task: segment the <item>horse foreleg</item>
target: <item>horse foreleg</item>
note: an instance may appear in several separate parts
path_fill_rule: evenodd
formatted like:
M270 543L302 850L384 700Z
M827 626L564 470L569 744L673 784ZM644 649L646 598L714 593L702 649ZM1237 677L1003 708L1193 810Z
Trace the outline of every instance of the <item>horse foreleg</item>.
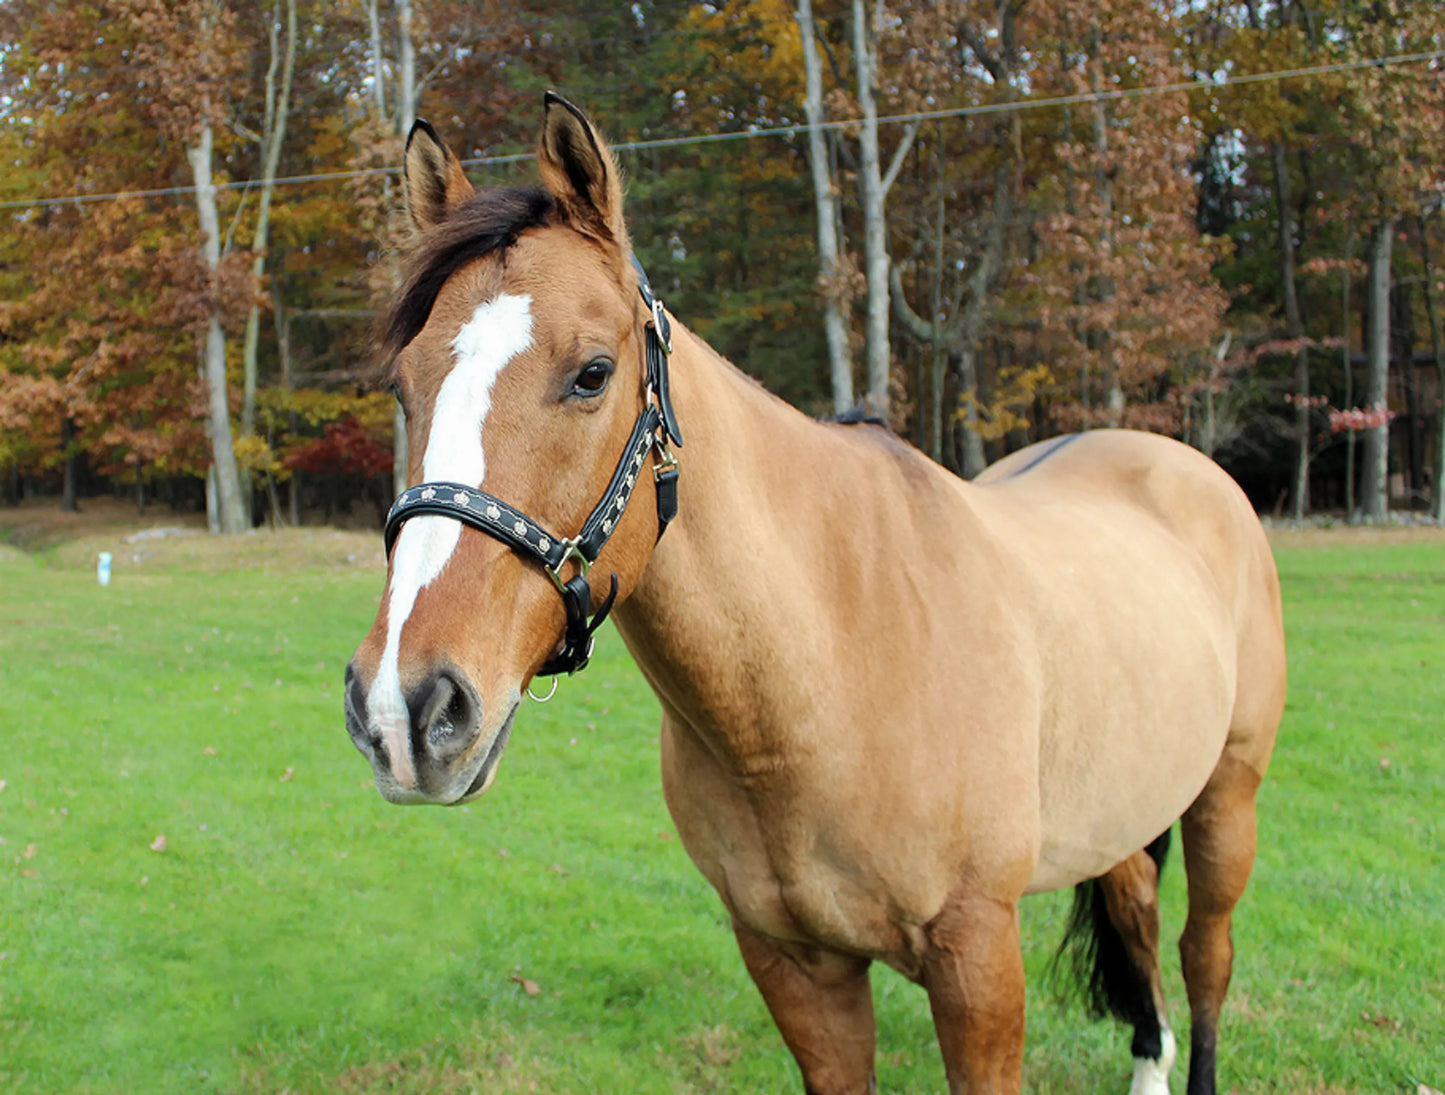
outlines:
M744 961L790 1051L798 1062L808 1095L863 1095L874 1091L875 1026L868 959L773 940L734 922L734 929Z
M1220 1013L1230 980L1233 952L1230 930L1232 912L1246 886L1256 853L1256 820L1255 797L1260 778L1256 770L1225 754L1204 790L1183 817L1181 826L1188 883L1189 905L1187 921L1179 945L1191 1012L1191 1051L1187 1095L1215 1095L1216 1044Z
M1025 1011L1025 981L1020 945L1017 903L976 896L957 896L927 927L928 948L925 953L922 979L929 996L951 1095L1016 1095L1021 1090Z

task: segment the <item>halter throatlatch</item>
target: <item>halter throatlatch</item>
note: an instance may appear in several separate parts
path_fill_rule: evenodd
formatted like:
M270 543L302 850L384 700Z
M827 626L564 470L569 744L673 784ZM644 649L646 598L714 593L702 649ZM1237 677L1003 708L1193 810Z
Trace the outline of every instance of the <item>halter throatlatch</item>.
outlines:
M560 651L543 664L537 675L572 674L585 667L592 656L596 632L612 609L618 590L616 573L611 576L610 592L594 613L588 572L618 524L639 480L648 452L655 450L659 458L652 471L656 488L659 539L677 512L678 465L670 444L683 445L670 398L667 363L671 347L670 323L636 256L632 260L638 276L640 292L650 313L645 336L646 380L644 403L610 483L574 538L557 538L525 514L478 487L439 481L419 484L403 492L392 505L385 525L385 547L388 558L403 524L413 517L428 515L449 517L495 538L540 564L562 597L567 618ZM576 562L576 572L569 579L563 576L569 562Z

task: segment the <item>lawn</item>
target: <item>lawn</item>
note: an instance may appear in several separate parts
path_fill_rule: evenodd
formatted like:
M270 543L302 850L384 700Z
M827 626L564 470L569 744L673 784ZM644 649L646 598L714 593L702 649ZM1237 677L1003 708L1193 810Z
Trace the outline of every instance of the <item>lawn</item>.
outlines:
M90 541L0 555L0 1089L9 1092L614 1092L801 1091L794 1069L737 957L719 904L683 855L662 803L657 771L656 705L609 628L592 668L563 684L553 703L524 710L492 793L460 810L397 809L382 802L341 726L342 667L372 618L382 581L374 552L256 536L229 548L248 564L198 548L118 565L111 587L96 587ZM1221 1041L1222 1090L1343 1095L1445 1087L1445 539L1371 545L1337 540L1280 549L1291 644L1291 698L1280 747L1262 797L1260 862L1236 923L1237 969ZM1053 894L1025 905L1030 998L1027 1089L1042 1092L1124 1091L1129 1073L1127 1033L1051 1000L1044 969L1061 930L1066 897ZM885 969L877 972L881 1092L938 1092L943 1086L924 995ZM1183 872L1174 861L1165 879L1166 934L1173 940L1183 920ZM1166 974L1177 1027L1184 1028L1183 992L1171 943Z

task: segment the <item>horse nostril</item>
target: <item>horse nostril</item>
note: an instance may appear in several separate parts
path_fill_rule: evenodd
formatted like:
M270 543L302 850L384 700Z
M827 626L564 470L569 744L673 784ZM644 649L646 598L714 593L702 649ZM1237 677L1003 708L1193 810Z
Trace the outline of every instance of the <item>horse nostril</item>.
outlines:
M373 736L368 728L366 695L354 665L348 664L345 672L344 685L344 707L347 730L358 746L368 745L372 743Z
M480 724L481 704L475 690L466 679L453 671L442 670L416 691L416 698L422 702L414 706L413 743L416 753L446 762L461 754L471 745Z

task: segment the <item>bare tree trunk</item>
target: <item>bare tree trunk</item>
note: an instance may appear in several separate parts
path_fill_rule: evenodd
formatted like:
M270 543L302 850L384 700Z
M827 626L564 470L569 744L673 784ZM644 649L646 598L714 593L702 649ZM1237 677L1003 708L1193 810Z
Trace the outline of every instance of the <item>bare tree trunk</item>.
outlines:
M399 37L399 71L398 126L404 141L415 122L415 57L412 33L412 0L396 0ZM394 492L398 494L406 489L408 482L408 443L405 415L398 401L394 409L394 449L393 484ZM379 71L380 65L378 50L376 63Z
M1423 437L1418 392L1418 378L1414 363L1414 331L1412 283L1402 281L1394 286L1391 296L1393 312L1391 331L1397 350L1393 357L1399 364L1405 404L1405 418L1403 434L1404 449L1401 462L1405 477L1407 496L1412 504L1417 491L1423 493L1424 474L1423 465Z
M252 243L254 255L252 267L253 280L259 284L264 271L269 235L270 212L281 150L285 139L294 69L296 37L296 17L295 0L286 0L286 46L283 60L278 54L278 28L281 0L277 1L269 26L270 58L265 81L265 112L261 138L263 164L256 225ZM244 384L241 423L241 436L250 436L254 431L259 331L259 302L253 301L248 314L243 347ZM276 70L279 62L282 69L279 95L276 86Z
M63 477L62 510L66 512L78 512L77 483L77 455L74 448L76 431L74 419L67 414L62 421L61 436L61 444L63 456Z
M947 356L943 343L943 281L944 247L946 231L945 208L945 152L943 124L940 119L936 126L937 145L934 151L936 172L934 259L931 284L932 336L929 391L929 453L934 461L942 463L942 407Z
M368 0L367 8L373 81L373 95L377 117L385 118L385 80L383 56L381 42L381 32L378 8L378 0Z
M1282 143L1276 141L1271 143L1271 151L1278 218L1280 270L1286 317L1286 335L1291 341L1303 337L1303 326L1298 302L1294 240L1295 223L1286 153ZM1302 520L1309 509L1310 436L1310 380L1307 351L1300 347L1296 353L1296 361L1293 398L1296 440L1296 458L1292 514L1295 520Z
M1394 222L1388 219L1375 226L1370 238L1368 269L1369 324L1366 334L1367 365L1366 406L1383 417L1387 407L1390 340L1390 306L1391 256ZM1388 421L1381 421L1379 425L1364 432L1364 475L1361 494L1361 516L1368 521L1382 521L1388 516L1388 465L1390 428Z
M1441 324L1434 293L1434 275L1425 219L1420 216L1418 223L1420 252L1424 277L1424 295L1437 379L1437 394L1445 397L1445 346L1442 342ZM1437 425L1439 433L1435 464L1432 470L1431 514L1436 522L1445 524L1445 400L1438 409L1439 419Z
M1351 353L1350 316L1351 281L1349 267L1343 268L1342 285L1342 356L1344 376L1344 406L1349 409L1354 406L1353 382L1354 378ZM1355 431L1349 429L1346 433L1346 462L1345 507L1347 518L1352 519L1355 511L1355 454L1356 442Z
M875 32L865 0L852 0L853 39L856 74L856 90L863 116L860 144L859 184L864 225L865 277L867 287L866 318L866 387L865 404L869 413L887 421L889 408L888 392L891 355L889 343L889 267L885 199L878 135L877 107L875 98L877 58Z
M1100 250L1106 262L1113 259L1114 239L1112 220L1114 209L1112 181L1113 176L1105 161L1109 151L1108 112L1104 99L1095 100L1092 123L1095 161L1095 187L1101 213ZM1122 425L1125 400L1122 383L1114 353L1112 331L1106 329L1093 332L1102 365L1104 396L1108 426L1115 427ZM1098 22L1092 26L1090 41L1090 75L1091 89L1095 95L1102 95L1102 52ZM1097 294L1100 302L1113 298L1115 288L1112 278L1098 278Z
M220 324L217 303L212 299L206 327L203 373L207 394L207 430L211 445L215 478L217 530L225 535L245 531L245 520L241 497L241 487L230 424L225 355L225 337ZM220 256L219 220L212 177L212 128L208 117L200 125L194 144L185 148L195 181L198 216L203 234L203 257L214 283Z
M836 228L836 197L823 130L819 128L824 115L821 67L815 36L811 0L798 0L795 16L801 36L805 75L805 111L808 121L809 158L815 201L820 272L819 283L823 306L825 335L828 349L834 412L841 413L852 407L854 401L851 356L844 306L846 288L842 283L839 267L840 250Z

